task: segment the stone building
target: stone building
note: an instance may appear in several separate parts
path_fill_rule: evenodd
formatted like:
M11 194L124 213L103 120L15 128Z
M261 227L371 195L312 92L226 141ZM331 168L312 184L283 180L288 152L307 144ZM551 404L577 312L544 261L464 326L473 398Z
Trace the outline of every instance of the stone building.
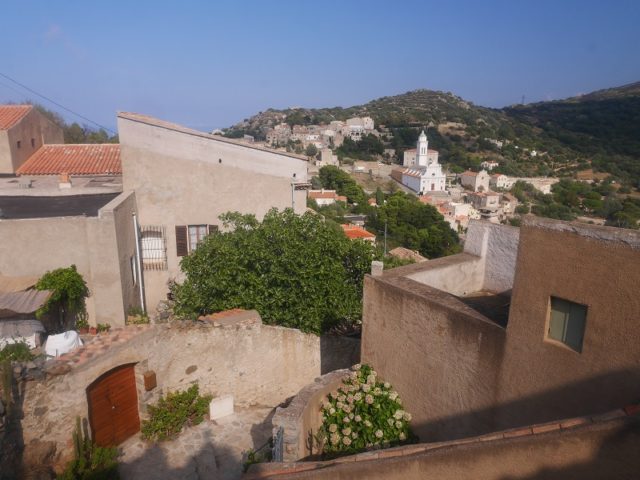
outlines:
M484 170L479 171L481 172L466 171L458 175L460 182L463 187L467 187L475 192L482 191L488 191L490 188L490 175Z

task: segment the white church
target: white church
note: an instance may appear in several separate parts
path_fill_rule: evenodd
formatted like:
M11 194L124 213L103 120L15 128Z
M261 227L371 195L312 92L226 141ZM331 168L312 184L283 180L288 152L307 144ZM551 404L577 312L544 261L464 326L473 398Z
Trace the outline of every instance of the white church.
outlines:
M430 192L446 192L446 176L443 171L441 166L438 162L438 151L429 149L426 134L422 130L417 143L417 148L405 151L403 161L404 168L396 173L394 177L407 187L419 194L426 194Z

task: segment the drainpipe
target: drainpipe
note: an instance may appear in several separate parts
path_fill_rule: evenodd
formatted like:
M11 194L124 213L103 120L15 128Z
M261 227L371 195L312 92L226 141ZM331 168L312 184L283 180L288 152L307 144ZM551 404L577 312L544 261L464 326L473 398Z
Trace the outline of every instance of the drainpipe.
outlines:
M142 271L142 267L140 247L140 236L136 213L132 211L132 216L133 220L135 236L136 254L136 264L138 272L138 278L140 301L142 310L146 313L146 305L144 291L144 280Z

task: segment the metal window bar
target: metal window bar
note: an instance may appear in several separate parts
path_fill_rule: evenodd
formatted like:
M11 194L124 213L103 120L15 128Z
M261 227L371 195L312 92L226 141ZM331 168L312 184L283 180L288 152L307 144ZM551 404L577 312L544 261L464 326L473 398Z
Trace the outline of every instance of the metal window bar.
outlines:
M166 230L164 226L154 226L148 225L146 226L140 226L140 235L143 270L167 270Z

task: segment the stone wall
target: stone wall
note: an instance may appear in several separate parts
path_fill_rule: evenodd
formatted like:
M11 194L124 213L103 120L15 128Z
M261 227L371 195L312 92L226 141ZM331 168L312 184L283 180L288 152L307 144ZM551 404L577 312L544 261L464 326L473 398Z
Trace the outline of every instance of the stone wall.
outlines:
M136 364L135 370L141 418L145 415L146 405L155 402L161 395L174 390L182 390L197 382L202 393L209 393L215 396L233 394L237 405L277 406L321 374L320 338L292 329L263 325L256 311L236 311L201 322L173 322L168 324L124 327L94 338L86 346L45 365L45 372L31 371L22 385L24 418L21 425L26 445L44 439L56 443L59 461L67 453L75 417L88 417L88 407L86 390L98 377L121 365ZM144 392L143 375L147 370L156 372L157 387L149 392Z
M288 405L277 408L272 421L274 437L275 438L279 429L283 429L283 461L287 462L300 460L318 453L315 437L322 423L321 406L327 394L334 392L341 386L343 380L349 373L349 369L342 369L324 375L316 379L314 383L307 385L294 397Z

